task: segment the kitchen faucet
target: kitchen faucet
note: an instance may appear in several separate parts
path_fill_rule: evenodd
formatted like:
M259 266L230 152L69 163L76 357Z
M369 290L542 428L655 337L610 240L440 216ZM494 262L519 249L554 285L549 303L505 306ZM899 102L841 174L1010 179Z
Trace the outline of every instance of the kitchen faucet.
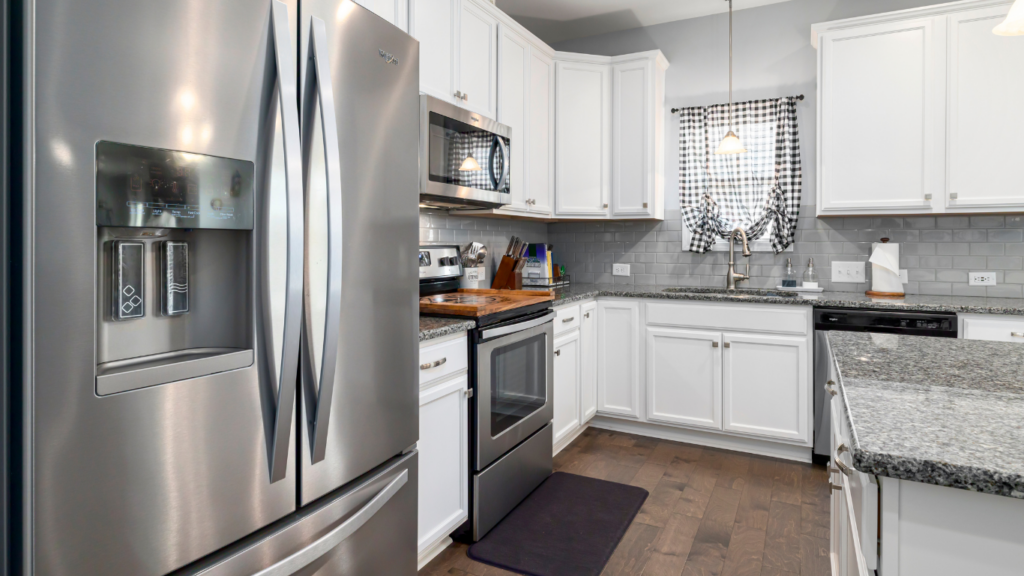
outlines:
M750 276L750 264L748 259L745 274L740 274L735 272L734 251L734 244L737 231L742 239L743 251L743 256L749 258L751 254L748 244L747 236L745 232L742 228L737 227L729 235L729 267L727 277L727 290L736 290L736 282L749 280Z

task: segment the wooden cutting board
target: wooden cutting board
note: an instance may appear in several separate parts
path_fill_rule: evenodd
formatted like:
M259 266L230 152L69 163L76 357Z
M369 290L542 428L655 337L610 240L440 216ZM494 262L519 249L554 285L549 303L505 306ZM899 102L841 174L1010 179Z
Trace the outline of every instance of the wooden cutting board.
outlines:
M480 317L517 308L554 300L553 294L548 291L522 290L461 289L457 292L420 297L420 312L430 314L440 314L473 317Z

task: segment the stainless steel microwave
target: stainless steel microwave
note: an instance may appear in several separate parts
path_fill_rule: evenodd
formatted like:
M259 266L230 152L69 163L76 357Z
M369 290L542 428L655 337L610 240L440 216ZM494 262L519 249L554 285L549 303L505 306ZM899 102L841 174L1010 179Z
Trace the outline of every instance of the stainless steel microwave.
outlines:
M485 117L429 96L422 95L420 101L420 204L439 207L475 207L496 208L510 203L511 128Z

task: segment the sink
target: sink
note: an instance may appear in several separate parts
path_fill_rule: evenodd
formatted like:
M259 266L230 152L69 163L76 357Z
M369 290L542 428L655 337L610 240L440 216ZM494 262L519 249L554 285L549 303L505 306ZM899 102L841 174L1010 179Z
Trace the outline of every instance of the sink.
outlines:
M680 287L676 288L666 288L662 292L673 293L684 293L697 294L720 295L741 298L761 297L778 298L798 298L800 295L796 292L767 289L746 289L728 290L724 288L696 287L692 288L688 287Z

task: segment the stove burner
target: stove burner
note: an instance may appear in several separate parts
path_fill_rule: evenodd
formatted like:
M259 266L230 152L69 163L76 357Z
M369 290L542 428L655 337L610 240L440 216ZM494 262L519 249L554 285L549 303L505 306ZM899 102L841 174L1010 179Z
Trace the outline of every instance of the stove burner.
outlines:
M463 295L465 294L443 294L429 297L429 300L434 303L447 304L465 304L481 306L498 303L504 300L498 296Z

